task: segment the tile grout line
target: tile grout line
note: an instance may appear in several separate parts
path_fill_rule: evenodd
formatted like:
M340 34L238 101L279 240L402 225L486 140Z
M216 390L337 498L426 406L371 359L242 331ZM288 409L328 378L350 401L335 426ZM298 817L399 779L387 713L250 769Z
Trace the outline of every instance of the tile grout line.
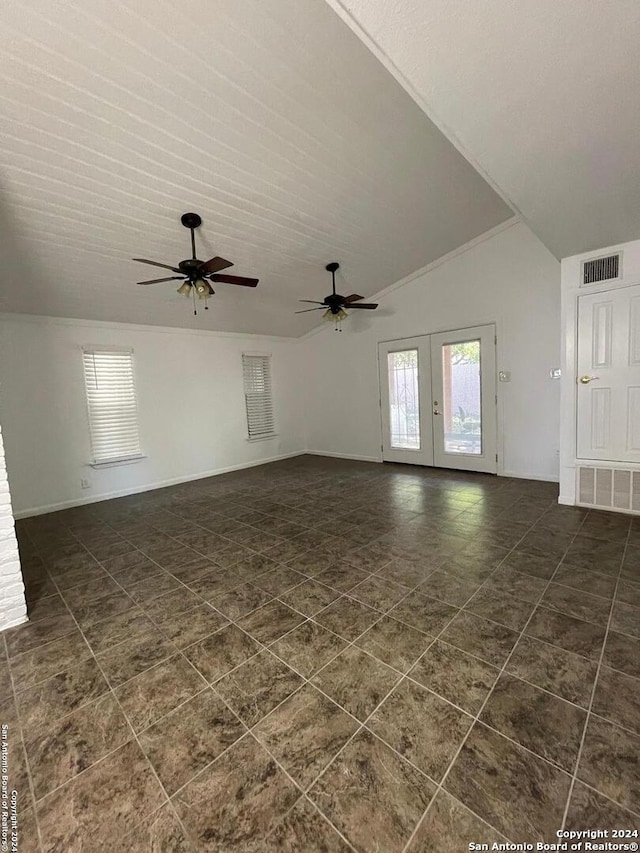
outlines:
M536 609L540 606L540 602L560 567L566 555L574 543L588 517L586 512L581 522L573 533L571 541L564 552L563 556L559 560L553 573L548 579L544 589L541 593L537 603L520 633L519 637L507 657L498 677L493 686L487 695L476 717L475 721L467 733L460 745L441 781L433 798L422 817L417 824L402 853L407 853L409 847L415 835L430 809L437 795L443 788L446 779L471 732L478 721L497 684L500 677L506 670L510 659L518 644L524 635L528 624L535 613ZM525 751L544 761L569 776L568 771L564 770L543 757L538 755L534 751L527 748L500 732L497 734L509 740ZM566 815L566 811L569 805L573 786L571 785L570 789L567 795L564 814ZM602 645L601 654L604 653L606 639L606 635ZM597 682L597 676L592 689L594 692ZM588 713L585 719L585 732L586 730L586 723L589 718ZM531 529L533 529L538 522L534 522ZM615 599L615 594L612 603L612 609ZM465 803L465 808L469 808ZM486 726L489 728L494 729L490 726ZM515 545L512 550L516 549ZM584 711L583 707L581 710Z
M77 628L86 644L93 659L106 682L108 690L120 711L144 759L146 764L150 769L160 788L161 793L166 797L165 802L170 802L170 799L165 788L160 779L152 763L148 758L139 741L136 732L118 698L111 683L90 646L82 629L65 601L65 605L68 609L77 626ZM59 786L46 794L45 797L50 795L56 790L73 781L81 775L94 767L102 761L109 757L125 746L129 739L92 764L84 770L67 780ZM186 837L188 837L179 815L175 815ZM39 834L40 836L40 822L36 813L36 820ZM137 822L131 829L132 832L138 825ZM52 579L57 588L56 579ZM43 796L38 802L44 800ZM144 820L149 816L145 816Z
M553 574L548 579L544 589L541 593L537 603L519 634L517 639L501 667L497 677L475 716L473 721L454 754L452 759L440 781L436 791L425 811L417 823L412 833L404 847L402 853L407 852L418 830L423 823L433 803L440 792L444 790L448 793L444 786L446 780L470 735L478 723L486 705L491 697L500 678L504 674L515 649L522 638L539 605L539 603L556 573L563 558L575 540L578 530L573 535L571 541L563 553L563 557L559 559ZM511 550L516 550L517 545L536 526L532 524L527 532ZM495 828L498 833L508 838L504 833ZM532 751L526 750L534 755Z
M379 619L375 621L372 625L368 626L362 633L355 638L354 639L353 641L349 642L347 647L350 646L354 645L354 644L356 641L358 639L371 628L375 624L387 614L383 613L382 613L379 618ZM389 693L382 701L385 701L388 696L401 682L405 676L405 674L403 673L399 673L400 678L395 682ZM398 604L399 604L413 592L415 592L417 588L420 584L416 585L418 586L415 586L411 589L409 589L403 598L398 601L394 606L395 606ZM355 718L357 723L359 723L359 727L356 731L353 736L355 737L355 736L364 726L364 724L360 724L360 721L357 720L357 718ZM494 569L485 581L495 573L499 567L502 561L502 559L496 566ZM335 701L321 690L314 685L312 685L314 688L319 690L319 692L323 693L326 697L328 699L332 702L334 702ZM370 572L367 576L367 578L364 578L362 582L365 582L363 581L372 577L376 577L376 574L372 572ZM309 679L306 679L303 675L304 680L303 684L297 689L302 689L305 683L309 683ZM451 617L452 619L462 611L462 609L463 608L459 607L457 609L456 607L457 612L455 615ZM269 651L270 651L270 649L259 641L258 642L264 647L261 650L265 649ZM337 653L338 654L331 659L332 660L336 659L334 658L336 657L344 651L346 650L346 648L344 649ZM505 556L504 554L503 560L507 557L510 552L511 551L506 551ZM450 619L443 628L442 631L444 631L448 625L451 620ZM342 592L340 597L342 597L346 595L346 593ZM392 747L392 751L396 754L399 755L401 754L397 753ZM271 713L277 709L275 707L273 710L268 713ZM332 661L328 661L326 665L325 663L325 666L329 664ZM230 621L234 624L236 624L234 620L232 620ZM314 782L318 780L313 780L315 781L310 784L312 785L316 783ZM284 701L283 699L283 703L287 698L291 698L290 697L286 697ZM277 600L277 596L276 598L275 596L273 600ZM240 664L237 668L238 668L244 664ZM401 757L406 759L404 760L407 760L406 757L402 756ZM370 656L374 658L375 660L375 656L369 655ZM216 690L216 695L220 695L217 692ZM301 581L301 583L307 582L305 581ZM310 621L312 621L308 619L304 621ZM513 546L512 550L516 547L514 546ZM387 563L385 563L385 566L389 564ZM338 590L336 590L336 592L341 592ZM294 693L299 691L295 690ZM357 599L353 599L351 600L356 600L357 602ZM327 605L328 608L331 605ZM236 625L236 627L241 627L237 625ZM277 640L276 640L272 642L277 642ZM295 630L295 628L290 630ZM408 762L411 764L412 764L412 762ZM423 771L418 771L422 773ZM341 707L339 704L338 707ZM497 623L495 624L499 624L501 623ZM300 626L296 626L296 628L298 627ZM362 650L360 651L364 651L366 650ZM279 766L279 762L277 762ZM413 766L415 767L415 765L411 765ZM419 768L415 768L417 769L419 770ZM383 567L380 568L384 568L384 565ZM433 570L436 571L437 569ZM245 663L246 661L242 662ZM260 721L257 722L261 722L261 719ZM373 735L376 737L378 736ZM379 568L378 572L380 570ZM303 623L300 624L304 624L304 622ZM242 627L241 630L243 630ZM249 636L251 636L250 633ZM423 685L420 686L423 687ZM382 702L381 703L378 704L382 704ZM390 562L392 561L387 561ZM262 605L265 606L267 605ZM261 608L256 608L259 609ZM316 623L319 624L321 623ZM408 623L403 623L406 624ZM325 626L320 626L323 627ZM277 638L280 639L282 638ZM258 654L260 653L255 653ZM256 656L251 656L254 657ZM316 674L315 672L314 675ZM433 691L428 691L431 692ZM278 707L280 706L275 706ZM234 709L229 709L232 710ZM342 709L345 710L347 709Z
M145 607L146 602L140 603L134 601L134 606L128 610L108 617L87 627L93 627L111 619L115 619L128 613L134 610L139 611L139 615L148 619L164 633L162 625L154 621L152 617L146 612ZM315 621L315 616L330 605L327 605L309 616L302 611L285 602L278 596L274 596L270 601L251 610L246 613L241 614L241 616L236 618L243 618L254 613L260 608L277 600L299 613L304 617L304 621ZM19 654L13 656L13 660L18 659L27 654L38 649L41 649L70 635L67 633L57 637L56 637L51 640L44 642L39 645ZM391 615L394 608L404 600L403 598L389 609L384 612L383 615L393 619L415 630L425 633L421 629L417 629L409 623L405 622L396 615ZM446 600L443 598L439 598L433 599L456 608L461 609L473 615L478 615L473 613L473 611L467 611L466 606L468 602L475 594L474 592L462 605L456 605L451 602ZM227 620L227 624L235 621L227 616L222 611L218 611L212 602L204 598L201 603L195 607L199 607L205 604L212 609L213 612L218 612ZM202 641L227 626L223 625L216 629L209 634L202 637L185 646L184 648L190 647ZM292 591L305 583L315 581L316 577L308 577L308 578L295 586L284 591L281 595L285 596L292 592ZM342 592L333 587L328 587L331 591L336 593L336 599L329 604L332 604L340 598L343 597L350 597L348 593ZM54 673L46 678L25 689L33 689L38 686L39 686L60 673ZM562 649L562 647L554 644L546 640L535 638L537 642L554 648L558 648ZM479 617L494 624L509 628L509 630L515 630L502 623L498 622L494 619L490 619L485 616L481 616ZM62 597L66 606L66 600L64 600L64 591L58 592L54 590L49 597L58 596L62 596ZM486 663L483 658L478 657L475 653L463 650L468 655ZM566 650L568 654L573 654L582 659L587 661L592 660L581 655L577 652L569 652ZM628 634L623 631L616 631L626 637L633 639L639 639L632 634ZM161 598L171 595L172 591L162 594L156 598L149 600L152 601L157 601ZM581 619L580 617L571 617L579 619L579 621L584 621L599 627L604 627L595 622L591 622L588 620ZM288 631L278 640L283 638L297 629L301 625L298 625ZM537 578L537 576L532 576L518 571L517 574L521 574L524 578L530 577ZM124 639L110 649L130 641L129 639ZM411 589L409 593L419 591L419 587L423 584L419 584L418 586ZM321 627L335 634L334 632L319 623L315 623ZM186 615L196 608L191 608L182 612ZM627 675L623 670L617 670L615 666L610 668ZM554 608L550 608L554 612L566 615L561 611L555 610ZM223 595L238 588L239 587L235 587L230 590L224 592ZM429 598L434 598L426 593L420 593ZM525 600L525 599L518 599L525 603L532 603ZM372 573L368 578L376 577L375 573ZM564 701L570 702L572 701L563 697L559 697L564 699ZM636 676L628 675L632 678L640 678L640 676ZM253 585L253 581L248 581L245 583ZM490 575L482 584L491 579ZM445 640L441 640L448 645L452 645ZM449 575L454 579L456 579L456 575ZM379 620L378 620L369 627L373 627ZM117 582L117 576L112 578ZM574 590L579 593L583 592L580 590ZM527 680L523 678L520 679L526 682ZM440 571L440 569L436 569L435 572ZM194 592L194 596L199 594ZM538 606L539 602L537 602L535 606ZM479 592L481 587L477 588ZM629 607L634 605L625 605ZM125 593L126 589L122 588ZM355 601L359 599L351 599ZM546 688L538 688L543 690ZM335 635L340 637L342 635ZM454 645L453 648L457 648ZM387 664L385 665L389 666L391 665ZM272 642L277 642L277 640ZM365 651L367 650L361 649Z
M17 719L25 765L25 767L31 800L31 805L37 838L38 850L44 850L37 813L37 801L35 795L35 789L29 761L24 741L24 732L17 702L15 685L13 675L9 661L8 649L6 641L6 635L3 631L3 642L11 684L14 709ZM18 833L20 833L20 823L18 823Z
M258 720L254 725L248 726L247 724L227 701L215 688L215 683L207 682L207 686L205 689L211 690L216 697L229 711L239 722L244 729L244 733L195 774L191 777L171 795L170 800L178 796L181 791L182 791L203 774L214 764L242 740L248 737L252 739L257 745L259 749L264 750L300 793L300 795L279 822L278 826L295 807L300 800L305 797L305 793L299 784L267 747L256 736L252 731L267 715ZM303 683L272 710L275 710L289 698L305 686ZM346 841L339 830L329 821L328 821L334 830ZM187 659L188 662L199 675L201 675L195 666ZM269 837L277 827L277 826L269 833ZM183 827L187 838L190 838L186 831ZM259 653L267 649L261 649Z
M307 683L326 698L355 720L361 727L366 727L366 723L362 721L341 705L335 698L328 694L320 687L314 683L313 678L324 669L326 668L341 655L351 646L355 646L357 650L371 658L376 662L381 664L394 672L397 676L396 681L387 695L371 713L372 715L393 691L398 688L401 682L406 679L420 688L431 694L465 714L466 716L473 717L473 715L468 711L445 697L442 696L432 689L411 677L408 671L404 672L382 661L366 650L354 645L357 641L368 632L369 628L367 628L351 642L345 641L344 638L331 631L328 631L347 643L346 647L338 652L318 669L314 671L310 677L306 676L292 664L279 657L272 647L275 643L279 642L279 638L275 640L268 646L264 644L260 641L256 640L262 647L257 653L246 659L232 669L225 673L214 681L207 682L225 702L227 704L226 700L220 695L216 689L216 685L225 678L242 668L244 664L254 659L264 651L269 652L286 666L292 670L303 679L303 684L300 685L266 714L250 727L251 730L274 712L292 696L303 688ZM559 765L537 753L533 750L521 744L517 741L486 723L484 723L485 726L503 737L537 758L548 764L556 769L563 769ZM429 637L430 642L425 650L419 656L413 664L411 664L411 669L426 654L435 642L442 642L451 647L466 654L470 654L463 650L457 648L446 641L441 639L439 635L435 637L420 631L425 637ZM583 707L576 705L561 697L547 690L527 681L517 676L514 676L519 680L530 685L536 689L546 693L577 708L581 711L586 711ZM409 759L400 753L391 745L387 744L391 750L410 764L422 774L428 775ZM443 626L440 633L445 631L450 623L463 609L459 608L457 613ZM292 633L304 623L304 621L287 633ZM489 663L483 659L471 655L483 663ZM233 624L245 633L248 633L234 622ZM383 740L380 736L376 734L369 729L368 730L378 738ZM497 667L492 667L499 673L496 677L496 681L500 674ZM506 627L499 623L494 624ZM305 621L313 621L311 618ZM248 636L254 639L250 633ZM533 608L537 606L534 603ZM382 617L389 614L383 614ZM321 624L320 627L325 628ZM377 622L372 624L377 624ZM286 634L283 637L288 635Z
M567 799L560 829L564 829L568 817L568 813L579 769L587 733L592 715L592 709L600 677L601 668L605 653L609 633L617 598L617 593L628 545L630 531L629 527L621 559L614 592L610 607L609 614L601 650L598 660L596 674L592 688L581 738L575 762Z
M260 748L264 750L274 760L277 765L301 792L302 796L306 799L308 799L306 791L308 789L302 789L300 786L268 748L256 736L252 730L264 721L270 714L274 712L283 704L294 695L304 688L307 685L309 685L320 693L333 704L337 705L342 711L352 717L357 725L357 728L354 734L357 734L362 727L362 725L358 719L344 709L329 696L322 691L321 689L314 685L301 673L294 669L293 671L303 679L302 683L290 694L286 697L266 714L250 727L242 719L233 708L229 705L227 701L216 689L215 685L223 678L230 674L234 671L241 668L245 663L254 658L264 651L273 655L276 659L280 660L270 649L269 647L265 645L259 640L255 640L261 647L259 651L254 655L238 664L234 669L226 673L214 682L211 682L207 680L208 688L213 690L214 694L220 699L230 711L241 723L245 729L245 734L240 738L224 750L210 762L206 766L202 768L171 796L174 797L182 790L210 767L238 742L248 734L256 741ZM342 834L327 817L321 812L324 819L327 820L337 833L343 838ZM186 658L187 661L201 677L202 675L188 658ZM231 620L229 624L233 624L241 630L244 630L234 622ZM309 800L312 804L314 808L318 810L316 804ZM393 688L397 685L401 679L401 678L394 683ZM315 779L309 784L311 785L315 784ZM337 657L344 649L343 649L334 657ZM365 634L368 628L361 633ZM248 634L253 640L252 635ZM418 771L422 774L424 771ZM383 613L380 618L385 615ZM358 639L360 635L354 639ZM353 644L354 641L348 645ZM311 621L310 619L305 621ZM277 642L278 640L273 641Z
M177 818L184 833L186 838L191 838L185 827L172 802L172 797L175 797L179 792L181 790L196 779L200 775L205 771L222 756L226 752L232 748L232 747L246 736L248 735L252 737L258 744L260 748L264 749L270 756L280 768L299 790L301 790L298 784L288 772L272 754L255 736L252 731L253 727L248 727L245 723L234 710L219 693L215 688L213 684L206 679L199 671L191 661L187 658L182 649L178 649L178 652L181 656L194 670L205 682L206 687L201 691L194 695L198 695L207 690L212 690L214 694L229 710L239 721L245 729L245 733L239 738L231 744L221 753L193 776L189 778L189 780L179 789L170 796L169 795L161 781L152 763L148 757L146 752L143 748L138 738L138 734L133 726L130 721L124 709L121 705L119 701L117 696L115 695L114 688L112 688L110 683L104 672L100 666L99 662L91 650L93 656L96 661L96 663L99 667L106 681L110 691L125 717L130 728L141 752L144 756L148 765L150 766L156 779L160 785L163 792L167 798ZM269 651L267 647L263 645L260 641L254 640L259 643L262 647L256 654L251 657L255 657L263 651ZM177 710L174 708L160 719L155 721L150 725L155 725L167 716ZM243 629L230 619L228 624L233 624L242 631ZM332 826L334 825L329 821L330 824L342 838L342 834L336 828ZM186 704L186 702L191 701L194 697L193 695L182 704ZM112 754L116 751L123 746L122 744L109 754ZM131 830L132 833L138 825L141 824L136 824ZM251 637L251 639L255 639L248 633L243 631L243 633L247 633L247 636ZM248 661L244 661L236 668L238 668ZM160 661L154 665L159 665L165 661ZM302 688L306 682L305 680L298 690ZM83 633L83 638L88 645L89 645L86 639ZM90 766L92 767L99 762L95 762ZM82 634L82 630L78 624L78 628ZM226 673L220 677L224 677L230 673ZM224 630L222 629L227 626L222 626L219 630ZM255 725L256 725L263 720L259 720ZM145 816L144 821L149 817ZM198 644L196 643L201 641L197 641L193 645ZM302 795L304 795L304 791L302 791ZM130 681L137 676L134 676ZM294 693L299 691L295 690ZM76 779L77 777L71 777ZM152 666L148 669L153 668ZM127 683L126 681L122 684ZM212 634L207 636L212 636ZM118 685L119 687L123 685ZM109 756L104 756L105 758ZM80 773L76 775L81 775ZM72 780L67 780L68 782ZM147 669L145 672L149 670ZM146 728L150 728L150 726ZM218 633L217 632L212 633Z
M303 578L298 585L300 585L308 581L309 580L316 580L317 576L318 575L314 576L304 576ZM380 619L384 618L385 615L389 615L390 609L392 609L391 607L389 610L383 611L381 615L373 624L377 624L378 621L380 621ZM276 655L275 654L272 649L268 646L264 645L261 646L263 647L259 650L261 651L264 649L268 650L272 655ZM401 601L413 592L417 591L417 587L413 587L413 589L410 589L400 601ZM308 617L306 614L302 614L303 618L304 616L304 621L300 624L304 624L307 621L313 621L313 619L312 617ZM401 682L403 678L407 678L410 680L411 680L407 673L400 672L399 674L400 676L400 680ZM363 581L376 576L375 572L369 572L367 576L367 578L363 579ZM337 593L342 596L347 596L345 597L350 598L348 590L346 593L342 592L342 593L338 590L336 590ZM362 634L361 634L349 643L347 644L350 645L354 645L357 640ZM366 633L374 625L370 625L362 632L363 634ZM365 545L359 544L355 547L357 547L357 549L365 547L369 543L365 543ZM172 574L171 570L167 569L163 568L165 567L160 567L162 570L170 574ZM292 568L292 566L290 565L284 564L280 564L280 568L285 567ZM463 611L464 606L463 604L463 607L457 607L456 609L458 613ZM363 651L370 656L377 660L375 657L376 656L371 655L365 650L360 650ZM236 624L235 621L236 620L229 620L229 623L227 624ZM284 590L286 591L280 593L280 595L283 595L290 591L291 590ZM179 649L178 652L184 656L183 651L182 649ZM279 600L278 596L273 596L275 597L271 600ZM178 578L177 578L183 586L187 586ZM158 666L161 665L161 662L157 662L159 663L154 664L154 666ZM304 679L305 684L306 683L309 683L309 679ZM243 661L242 664L239 664L238 667L242 666L246 661ZM219 567L223 570L228 570L224 567ZM333 702L336 700L331 699L331 697L327 697ZM139 608L140 606L140 605L137 601L136 604ZM296 628L292 629L291 630L291 631L295 630L295 629L300 626L296 626ZM399 672L393 667L391 668L395 670L393 671ZM246 582L251 582L249 581L245 581L243 578L243 583ZM167 595L167 596L171 594L171 592L165 594ZM397 683L396 685L395 684L393 689L395 689L396 686L397 688ZM210 602L205 602L210 605L211 607ZM205 559L210 559L206 557L206 555L205 554ZM232 566L231 567L227 567L232 570ZM355 550L353 547L351 550ZM275 642L277 642L277 640L272 641ZM257 654L261 653L259 652L255 653ZM223 628L219 629L217 630L223 630L221 629ZM388 664L384 664L387 666L388 666ZM420 685L423 687L424 687L424 685ZM295 561L295 558L292 559ZM313 614L314 616L317 614ZM502 623L498 623L496 624L500 624ZM238 626L236 625L236 627L240 627ZM328 630L330 629L326 629L324 630ZM198 642L200 641L196 641L196 643ZM312 547L311 549L308 550L312 550ZM435 640L431 641L434 642ZM289 664L286 665L290 666ZM548 586L548 585L549 584L545 585ZM206 601L206 599L203 600ZM147 616L149 615L147 614L146 614ZM323 626L322 626L323 628L325 627ZM274 643L270 644L273 645L273 644ZM218 695L217 692L216 695ZM316 808L315 805L314 808ZM307 553L309 552L304 552ZM535 604L534 607L535 609ZM152 617L147 617L150 618ZM482 617L485 618L487 617ZM406 624L408 623L403 623ZM338 653L339 654L342 652ZM256 656L251 656L254 657ZM215 692L215 687L214 690ZM282 700L285 701L287 700Z
M353 645L364 635L359 635L355 640L351 641L347 641L340 635L339 635L317 622L315 622L315 616L324 609L337 601L341 597L346 597L357 602L360 600L352 598L348 593L352 590L348 590L345 592L341 592L335 588L329 587L327 588L331 589L336 592L337 598L324 608L321 608L318 612L313 614L312 616L308 616L301 611L295 609L297 608L292 608L302 615L304 617L304 621L298 625L291 629L280 637L270 643L268 647L270 651L278 657L277 653L271 648L274 644L287 636L292 633L300 627L307 622L311 621L338 637L344 641L347 642L348 646ZM424 634L431 637L431 635L427 634L419 629L417 629L409 623L405 622L396 615L391 616L393 609L400 604L411 594L419 591L419 587L423 585L424 582L421 582L418 586L411 589L399 601L393 604L390 608L385 611L381 611L376 608L370 608L372 609L376 609L377 612L382 612L384 618L386 616L392 618L410 627L414 630L417 630ZM149 615L147 611L145 610L145 606L150 602L158 601L160 598L167 597L171 595L173 591L168 591L170 592L163 593L159 596L155 598L142 602L134 602L134 608L131 608L131 610L136 609L140 611L140 615L145 617L151 621L160 631L164 633L161 623L156 622L153 617ZM490 576L488 576L478 589L477 592L472 594L463 605L457 605L459 612L462 611L468 612L473 614L473 611L467 611L466 606L471 599L483 588L481 587L490 580L495 573L495 569ZM216 611L215 606L209 601L205 599L202 599L201 604L196 606L201 606L204 604L212 608L213 612L220 612L223 617L228 620L226 624L237 624L234 619L230 619L230 617L225 616L225 614L220 611ZM223 629L227 625L223 625L210 633L198 639L191 643L187 646L183 647L183 649L189 648L203 641L209 637ZM281 600L280 596L274 596L270 601L252 610L238 618L243 618L246 616L250 615L268 604L272 603L274 601L279 601L289 607L292 607ZM555 694L551 691L527 681L527 679L517 676L520 680L526 683L531 684L539 689L552 695L556 696L559 694ZM300 583L291 588L284 591L281 595L286 595L298 587L311 580L314 580L311 578L306 579L308 580L304 580ZM498 622L494 619L489 619L485 616L480 616L480 618L486 619L494 624L503 626L511 630L515 630L509 626L502 623ZM466 654L468 654L473 657L485 663L488 663L482 658L480 658L472 653L465 650L461 650ZM378 577L375 573L371 573L364 579L359 583L363 583L367 580ZM89 627L93 627L103 621L107 621L107 619L112 618L116 618L120 615L125 615L121 613L112 617L108 617L104 620L100 620L98 623L94 623ZM539 604L539 600L536 602L527 601L524 599L519 599L524 603L533 604L534 608ZM379 619L363 632L363 634L375 626L380 620ZM574 703L564 697L560 696L559 698L564 699L562 700L574 705L577 703ZM444 601L441 599L434 599L426 593L420 593L433 600ZM150 669L160 665L164 661L159 661L156 663L154 663ZM367 650L360 647L356 647L370 656L372 656ZM397 671L395 667L383 661L382 662L383 664ZM539 642L552 646L555 648L562 648L560 647L554 646L550 643L546 643L545 641L539 640ZM458 648L444 640L440 640L447 645L452 645L453 648ZM402 675L409 678L408 672L401 672ZM190 612L195 608L191 608L183 612L186 614ZM129 640L123 640L119 645L123 645L125 643ZM132 680L132 679L138 677L139 674L137 674L127 681ZM456 607L456 605L452 605L448 602L442 602L451 606ZM286 661L283 661L286 665L291 666L291 664ZM335 659L335 655L333 658L326 662L329 663ZM200 597L198 593L196 593L189 589L194 595L198 595ZM455 579L457 576L452 574L451 577ZM598 623L591 622L588 624L593 624L597 625ZM234 670L239 667L244 664L239 664ZM229 592L238 587L234 587L234 588L227 591ZM523 577L529 577L528 575L524 574ZM125 593L126 592L125 588L121 587ZM243 630L245 630L240 626L236 626ZM338 652L336 656L337 656L343 652ZM576 705L576 707L582 708L582 706ZM114 579L117 583L117 578L114 577ZM131 611L125 611L124 613L127 613ZM57 639L61 639L64 637L56 638ZM380 660L378 659L373 655L376 660ZM585 658L586 661L591 659ZM437 569L434 571L438 571L441 569ZM562 613L562 611L554 611L558 612ZM251 657L255 657L258 653L255 653L257 654ZM62 593L63 598L65 593ZM412 665L413 667L417 661ZM247 583L251 583L249 580ZM369 604L364 606L370 606ZM51 641L55 643L55 640ZM323 664L323 667L327 664ZM424 687L426 685L420 685ZM581 620L584 621L589 621L587 620ZM582 592L578 590L577 592ZM44 682L39 682L40 684ZM341 650L345 651L346 649Z
M427 778L431 778L417 767L404 756L397 752L393 747L389 747L389 745L377 735L369 729L366 725L373 716L389 697L399 686L407 675L403 674L401 678L395 682L388 692L367 716L364 721L360 723L359 727L324 768L318 775L314 781L309 785L307 791L311 789L327 771L340 755L363 729L369 732L393 751L394 753L414 767L423 775ZM413 667L424 656L435 642L439 639L441 634L444 633L451 622L462 611L461 607L457 609L457 613L451 617L433 639L427 648L412 665ZM404 849L409 845L422 820L438 793L441 786L436 786L436 790L427 808L421 817L417 822L412 833L407 842ZM504 559L508 556L510 550L494 569L489 577L493 575L499 568ZM473 726L473 721L469 727L469 732ZM435 784L435 780L430 780ZM466 740L466 736L462 741ZM499 676L498 674L496 681Z
M23 747L25 766L32 802L33 817L36 830L38 849L40 852L45 850L38 816L37 801L35 795L35 791L29 758L24 743L24 732L23 728L17 700L17 693L9 656L6 632L3 632L3 641L8 668L12 687L14 706L20 729ZM39 556L39 550L29 535L29 539L35 551L37 556ZM18 832L21 831L18 824Z
M513 652L524 635L527 626L534 614L552 578L556 573L561 560L559 560L553 573L547 581L544 589L540 592L537 600L534 604L530 615L520 633L502 667L498 672L493 683L479 709L475 716L471 715L473 720L468 730L454 754L445 772L440 781L432 798L424 812L417 822L412 832L403 849L403 853L408 850L414 838L436 799L439 794L443 789L444 782L470 734L478 721L481 714L502 674L504 673ZM537 520L529 528L522 538L516 542L505 556L481 585L479 590L498 572L503 564L507 559L517 548L517 546L535 526ZM504 834L490 824L484 818L480 818L485 824L493 829L493 831L506 838ZM468 805L460 801L465 808L473 814L479 817ZM462 613L467 602L474 596L471 596L459 611ZM448 791L445 792L451 796ZM419 660L424 656L425 652ZM481 657L477 659L483 660Z

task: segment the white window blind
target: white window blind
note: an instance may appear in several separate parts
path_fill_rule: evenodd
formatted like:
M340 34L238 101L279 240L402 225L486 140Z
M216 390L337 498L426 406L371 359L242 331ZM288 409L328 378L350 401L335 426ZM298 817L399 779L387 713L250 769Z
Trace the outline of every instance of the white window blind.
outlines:
M273 407L270 362L270 356L243 354L243 371L248 430L249 439L256 439L265 438L275 435L275 425Z
M137 405L133 369L132 350L101 350L83 347L83 361L93 459L96 464L126 460L141 456L137 416Z

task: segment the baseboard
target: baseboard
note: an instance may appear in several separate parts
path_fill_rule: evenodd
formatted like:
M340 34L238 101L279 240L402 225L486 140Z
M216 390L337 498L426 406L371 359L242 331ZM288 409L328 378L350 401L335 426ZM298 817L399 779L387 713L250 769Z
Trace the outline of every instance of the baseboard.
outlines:
M240 470L304 455L307 451L302 450L290 453L277 455L267 458L203 472L197 474L169 479L126 489L113 491L72 500L34 507L14 512L14 519L21 519L57 511L95 503L119 497L123 497L178 484L190 482Z
M379 457L374 457L325 451L313 450L307 450L304 454L333 458L376 463L381 463L382 459Z
M558 498L558 504L562 505L571 506L576 506L576 503L574 497L560 494Z
M543 475L532 473L514 472L505 470L500 472L500 476L505 477L519 479L526 479L544 482L559 483L559 478L547 475Z

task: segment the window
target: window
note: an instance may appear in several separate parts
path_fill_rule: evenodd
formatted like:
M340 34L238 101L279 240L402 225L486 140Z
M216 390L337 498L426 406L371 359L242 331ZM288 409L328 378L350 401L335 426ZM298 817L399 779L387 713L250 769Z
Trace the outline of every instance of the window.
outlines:
M84 374L88 408L89 422L94 464L123 461L141 456L137 417L137 408L133 369L132 350L102 350L85 347L83 351Z
M256 355L242 354L243 367L244 387L249 441L272 437L275 435L270 364L270 355Z

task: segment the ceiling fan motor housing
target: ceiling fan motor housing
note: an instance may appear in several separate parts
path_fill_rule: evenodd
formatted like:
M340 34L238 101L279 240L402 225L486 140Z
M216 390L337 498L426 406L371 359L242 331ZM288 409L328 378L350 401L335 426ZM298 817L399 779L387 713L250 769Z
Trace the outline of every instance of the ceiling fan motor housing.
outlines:
M194 277L199 267L201 266L202 262L196 258L181 260L178 265L180 269L184 272L184 274L190 277Z
M202 221L201 217L197 214L192 212L187 212L181 216L181 222L183 226L189 229L193 229L197 228L201 225Z
M334 293L328 296L324 299L324 303L326 304L333 314L338 314L341 308L344 303L345 299L342 295Z

